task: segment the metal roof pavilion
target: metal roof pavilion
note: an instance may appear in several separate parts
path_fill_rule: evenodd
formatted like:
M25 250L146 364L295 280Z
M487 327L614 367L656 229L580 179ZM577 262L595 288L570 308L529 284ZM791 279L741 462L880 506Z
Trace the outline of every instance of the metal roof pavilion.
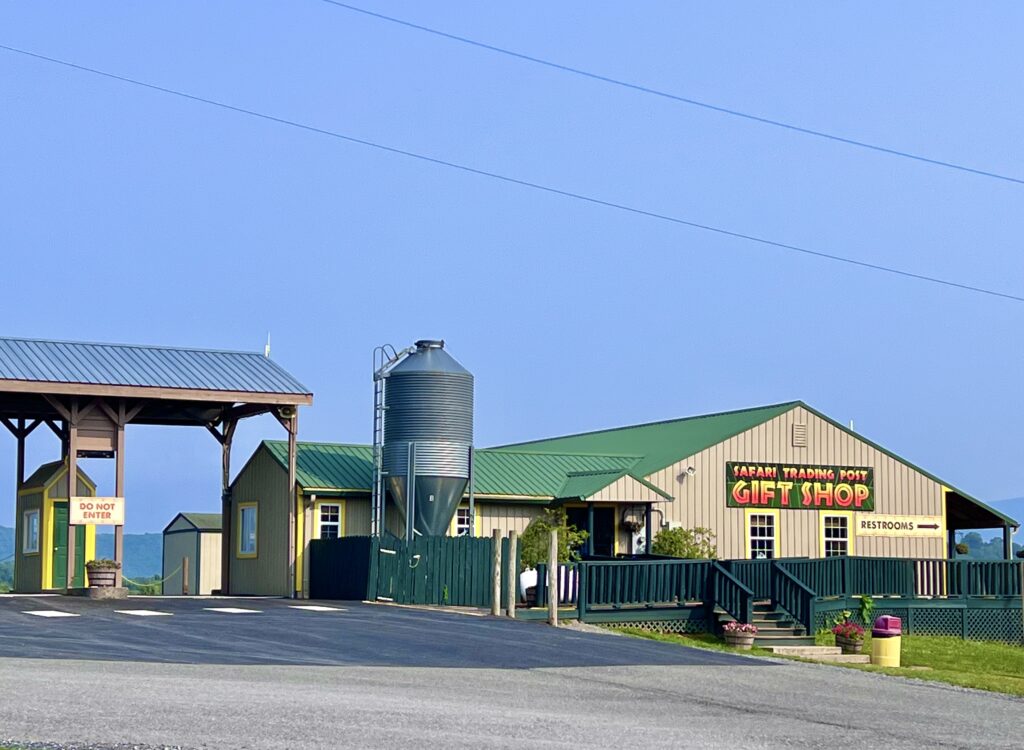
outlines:
M222 495L226 509L228 505L231 442L238 420L265 413L273 414L288 432L289 486L294 486L295 459L299 406L312 404L312 392L263 353L171 347L79 342L0 337L0 421L18 440L18 487L25 482L25 440L39 425L45 425L60 438L62 461L74 475L78 457L116 458L116 496L124 497L124 430L128 424L199 426L209 430L222 446ZM69 533L68 553L69 581L73 579L74 535ZM122 526L115 527L115 559L122 559ZM228 587L227 558L231 545L225 543L223 587ZM224 535L230 539L231 519L223 517ZM294 565L294 531L288 544Z

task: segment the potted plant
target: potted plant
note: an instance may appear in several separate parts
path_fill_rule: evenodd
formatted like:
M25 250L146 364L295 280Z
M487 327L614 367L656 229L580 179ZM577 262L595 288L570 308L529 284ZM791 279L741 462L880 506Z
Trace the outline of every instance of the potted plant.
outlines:
M756 626L752 624L732 621L726 623L723 627L724 637L726 644L740 649L747 650L752 648L754 637L758 631Z
M840 646L843 654L856 654L860 653L863 647L864 639L864 628L851 621L847 620L837 624L831 629L835 637L836 645Z
M121 567L121 563L110 559L97 559L86 562L86 567L88 578L89 586L97 588L110 588L114 587L116 578L116 573Z
M957 555L961 556L969 554L970 550L969 546L965 542L960 542L955 545L955 550Z

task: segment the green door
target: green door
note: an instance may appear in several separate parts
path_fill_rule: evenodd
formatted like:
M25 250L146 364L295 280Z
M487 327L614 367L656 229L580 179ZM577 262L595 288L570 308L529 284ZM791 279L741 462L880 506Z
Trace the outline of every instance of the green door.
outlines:
M68 517L69 511L67 502L55 502L53 506L54 518L54 539L52 584L54 588L65 588L67 579L67 545ZM84 587L85 526L76 526L75 563L75 574L72 587L79 588Z

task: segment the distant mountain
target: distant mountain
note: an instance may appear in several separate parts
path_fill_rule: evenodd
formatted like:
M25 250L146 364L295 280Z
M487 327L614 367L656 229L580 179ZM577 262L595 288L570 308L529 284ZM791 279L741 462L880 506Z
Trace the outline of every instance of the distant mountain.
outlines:
M124 575L136 579L160 575L162 567L162 534L158 533L124 534ZM13 559L14 549L14 528L0 526L0 564L9 559ZM97 557L113 558L113 532L97 533L96 550Z
M142 534L124 534L124 575L130 578L137 579L160 575L162 567L162 533L146 533ZM112 532L97 533L96 542L96 554L98 558L113 558L114 537Z

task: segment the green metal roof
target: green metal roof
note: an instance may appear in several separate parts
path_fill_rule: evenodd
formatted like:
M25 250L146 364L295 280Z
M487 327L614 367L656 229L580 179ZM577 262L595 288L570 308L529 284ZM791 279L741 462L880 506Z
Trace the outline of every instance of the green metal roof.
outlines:
M480 495L550 498L560 497L559 493L571 473L605 470L619 473L593 491L599 490L625 473L638 459L634 456L610 456L523 452L480 449L474 453L475 492ZM362 445L300 442L297 447L297 482L305 489L371 491L373 475L372 446ZM287 441L264 441L263 445L283 467L287 467Z
M618 470L610 469L579 472L573 472L568 475L565 482L558 492L557 497L562 498L587 498L624 477L629 477L649 489L666 500L672 501L673 497L642 477L625 470Z
M185 519L200 531L222 531L222 515L218 513L203 513L183 512L178 514Z
M801 405L800 401L768 406L609 429L504 446L493 450L573 453L578 454L630 455L640 457L630 468L631 473L645 477L678 461L743 432Z
M19 489L23 490L40 488L44 488L51 484L54 480L62 471L66 469L66 463L63 461L54 461L43 464L33 472L33 474L23 483ZM79 479L84 481L92 487L96 487L94 481L79 467L77 471Z

